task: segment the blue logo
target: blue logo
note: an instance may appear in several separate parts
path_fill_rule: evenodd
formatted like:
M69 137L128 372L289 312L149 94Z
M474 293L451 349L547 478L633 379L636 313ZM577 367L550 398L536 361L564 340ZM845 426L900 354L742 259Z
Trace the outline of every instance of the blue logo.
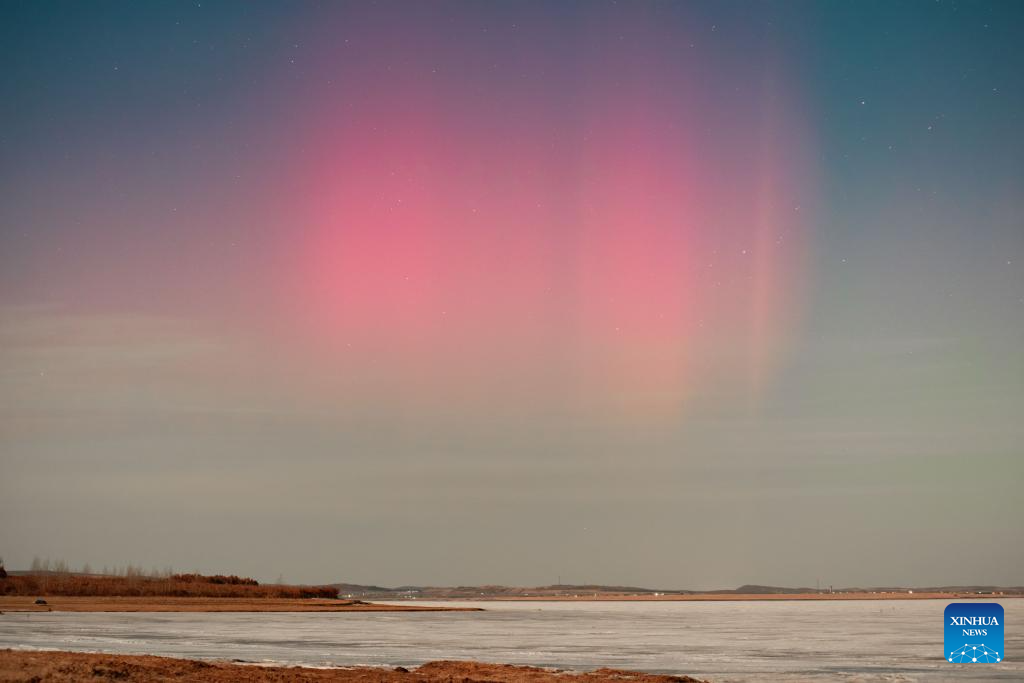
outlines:
M951 603L944 610L944 657L949 663L997 663L1002 661L1004 654L1004 611L1001 605L994 603Z

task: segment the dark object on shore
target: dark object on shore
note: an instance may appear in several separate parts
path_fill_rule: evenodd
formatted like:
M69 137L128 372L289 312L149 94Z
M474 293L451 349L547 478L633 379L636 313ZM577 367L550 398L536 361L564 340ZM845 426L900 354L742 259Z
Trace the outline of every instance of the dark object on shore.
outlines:
M34 604L39 605L44 605L48 604L46 600L42 598L37 598L34 602Z
M400 666L398 666L394 668L394 671L398 673L407 673L410 671L404 667Z
M5 579L6 579L8 575L3 565L0 565L0 580Z

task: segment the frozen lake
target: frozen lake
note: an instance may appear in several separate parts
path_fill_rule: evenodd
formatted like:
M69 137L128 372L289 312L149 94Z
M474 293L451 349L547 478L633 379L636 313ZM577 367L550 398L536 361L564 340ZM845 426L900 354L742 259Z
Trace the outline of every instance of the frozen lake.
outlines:
M314 665L415 665L435 659L468 659L584 670L602 666L691 675L716 681L781 680L1024 680L1024 600L1006 599L1006 659L1000 664L949 664L942 658L944 601L658 602L475 602L445 603L484 607L487 612L401 613L9 613L0 615L0 647L43 648Z

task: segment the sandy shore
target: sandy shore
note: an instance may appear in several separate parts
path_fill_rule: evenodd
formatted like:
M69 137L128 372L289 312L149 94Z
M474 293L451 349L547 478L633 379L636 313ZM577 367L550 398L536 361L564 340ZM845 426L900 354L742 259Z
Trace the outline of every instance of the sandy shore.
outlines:
M169 681L258 682L324 681L354 683L521 683L701 683L695 678L658 675L610 669L601 669L586 673L572 673L540 668L471 662L439 661L411 669L395 668L357 667L334 669L320 669L296 667L270 667L221 662L212 662L144 656L0 650L0 681L51 681L56 682L90 680L96 681L125 680L143 682Z
M47 611L91 612L389 612L412 611L466 611L474 608L450 607L436 607L413 605L382 605L355 600L247 598L103 597L79 597L43 596L47 605L34 605L35 597L13 596L0 596L0 612Z

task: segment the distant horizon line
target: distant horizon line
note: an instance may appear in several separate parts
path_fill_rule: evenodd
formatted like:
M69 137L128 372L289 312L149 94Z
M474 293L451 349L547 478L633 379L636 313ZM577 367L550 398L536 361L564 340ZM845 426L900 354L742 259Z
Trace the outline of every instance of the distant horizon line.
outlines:
M453 590L476 589L541 590L597 589L606 591L678 594L745 593L750 591L765 592L806 592L815 593L865 591L959 591L982 590L1013 590L1024 591L1024 585L972 584L915 585L855 586L824 586L820 587L798 586L781 586L769 584L742 584L735 588L700 589L678 588L651 588L640 586L594 583L561 583L541 585L516 585L492 583L440 585L424 584L405 584L389 587L376 584L366 584L347 582L333 582L328 585L377 590L384 592L397 592L413 590Z
M732 588L695 589L691 588L653 588L635 585L600 583L507 584L503 583L450 584L406 583L390 586L373 583L362 583L346 581L286 581L281 574L277 580L259 582L268 585L318 585L344 587L365 592L396 593L416 591L481 591L490 592L582 590L621 594L626 593L678 595L691 594L781 594L859 592L985 592L1008 591L1024 592L1024 582L1018 585L981 583L858 585L837 586L833 585L807 586L748 583ZM156 578L165 577L178 572L172 568L144 570L141 566L129 564L124 567L103 567L104 571L93 571L87 564L77 571L59 560L56 568L50 566L26 569L6 569L7 574L16 575L49 574L58 575L110 576L129 575L141 578ZM192 573L208 573L194 569Z

